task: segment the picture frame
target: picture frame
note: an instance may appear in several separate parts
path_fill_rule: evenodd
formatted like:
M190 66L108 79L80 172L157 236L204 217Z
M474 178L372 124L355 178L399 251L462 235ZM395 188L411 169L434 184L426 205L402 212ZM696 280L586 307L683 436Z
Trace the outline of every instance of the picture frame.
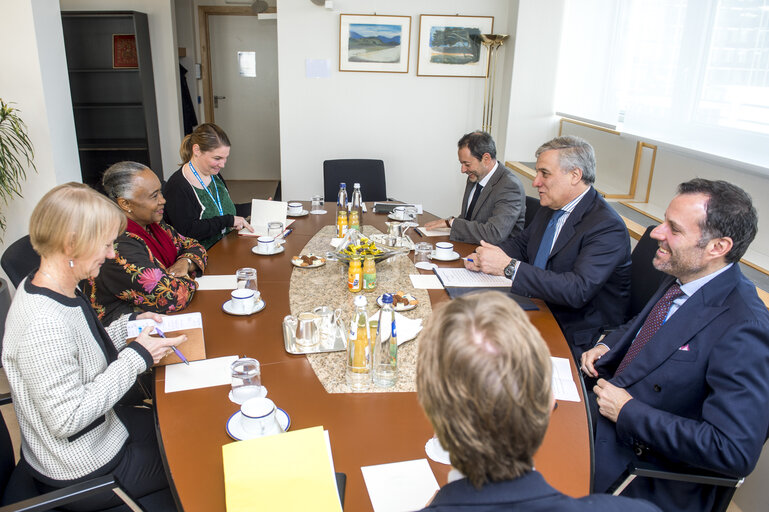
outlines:
M380 15L340 14L339 67L339 71L397 73L408 73L409 68L411 21L411 16L388 16Z
M113 69L119 69L123 68L132 69L138 69L138 56L136 42L136 38L134 34L113 34L112 38L113 42Z
M488 49L481 44L480 34L493 33L493 16L436 15L423 14L420 19L417 76L460 77L485 78L488 72Z

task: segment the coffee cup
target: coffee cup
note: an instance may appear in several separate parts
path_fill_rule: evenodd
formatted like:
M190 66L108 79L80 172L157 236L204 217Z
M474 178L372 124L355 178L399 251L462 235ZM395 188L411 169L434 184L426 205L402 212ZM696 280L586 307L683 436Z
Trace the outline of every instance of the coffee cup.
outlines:
M300 202L289 202L288 205L288 215L298 215L302 213L302 203Z
M234 313L247 314L252 312L259 298L257 297L258 291L246 288L241 288L231 291L231 307Z
M266 236L259 236L257 239L257 246L259 252L265 254L269 254L273 253L276 249L276 245L274 237Z
M249 399L242 404L241 409L242 416L241 425L246 433L256 437L276 434L282 431L277 419L277 410L273 401L267 398L261 397Z
M439 242L435 244L435 256L440 259L450 259L453 255L453 244L446 242Z

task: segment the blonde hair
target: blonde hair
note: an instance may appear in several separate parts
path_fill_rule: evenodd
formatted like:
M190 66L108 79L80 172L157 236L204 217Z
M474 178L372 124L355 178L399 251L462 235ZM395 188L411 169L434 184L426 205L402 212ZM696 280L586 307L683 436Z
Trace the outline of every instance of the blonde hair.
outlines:
M182 160L181 166L190 161L193 153L192 149L193 145L197 144L202 152L206 152L214 150L222 146L230 147L231 145L226 133L217 125L213 123L203 123L196 128L193 132L185 136L180 147L180 156Z
M109 237L113 237L124 230L126 225L126 218L112 201L82 183L70 182L55 187L43 196L32 212L29 227L30 238L33 247L43 258L58 254L66 254L71 258L77 258L95 251L96 247Z
M549 420L551 401L551 364L549 351L544 341L521 308L510 298L499 292L484 292L455 299L434 313L420 336L417 372L417 388L418 398L432 424L440 442L449 452L452 465L461 471L477 489L486 483L515 479L533 468L533 455L542 442Z

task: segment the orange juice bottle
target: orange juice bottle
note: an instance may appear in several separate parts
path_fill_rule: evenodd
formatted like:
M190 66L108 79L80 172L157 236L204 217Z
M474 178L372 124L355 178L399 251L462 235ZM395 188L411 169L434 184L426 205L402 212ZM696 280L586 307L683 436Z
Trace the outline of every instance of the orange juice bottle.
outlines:
M342 238L347 234L348 225L347 210L339 210L337 213L337 237Z
M376 270L375 263L373 255L367 255L364 257L363 272L363 288L365 291L372 290L376 287Z
M362 279L363 275L361 263L359 256L353 256L348 269L348 288L350 292L356 293L362 291Z

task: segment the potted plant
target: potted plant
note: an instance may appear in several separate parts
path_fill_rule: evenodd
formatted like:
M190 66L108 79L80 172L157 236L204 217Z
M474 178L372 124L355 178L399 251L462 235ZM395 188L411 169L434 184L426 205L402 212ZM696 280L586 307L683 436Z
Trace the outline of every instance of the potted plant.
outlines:
M20 111L5 102L0 97L0 196L5 206L15 196L21 197L21 186L26 178L26 170L28 166L35 170L33 146L27 132L26 125L19 115ZM0 242L6 227L5 212L0 209Z
M26 169L30 167L37 171L33 161L34 155L33 147L27 132L27 126L19 115L20 111L5 102L0 97L0 197L2 201L0 208L0 242L6 229L6 221L4 208L14 196L22 197L21 192L21 187L26 178ZM10 296L9 287L5 280L0 278L0 344L1 344L4 327L5 319L10 303Z

